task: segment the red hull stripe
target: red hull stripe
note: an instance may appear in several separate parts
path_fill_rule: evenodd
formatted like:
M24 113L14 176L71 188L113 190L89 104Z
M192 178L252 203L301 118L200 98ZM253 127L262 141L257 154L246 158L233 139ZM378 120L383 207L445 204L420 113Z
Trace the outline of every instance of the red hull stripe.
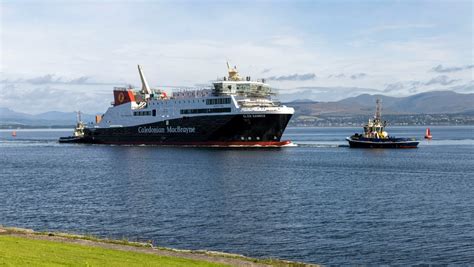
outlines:
M103 144L133 145L148 145L171 146L188 146L211 147L280 147L287 146L292 144L292 142L288 140L284 141L254 141L256 142L248 141L226 141L216 142L212 141L200 142L139 142L141 141L133 142L107 142Z

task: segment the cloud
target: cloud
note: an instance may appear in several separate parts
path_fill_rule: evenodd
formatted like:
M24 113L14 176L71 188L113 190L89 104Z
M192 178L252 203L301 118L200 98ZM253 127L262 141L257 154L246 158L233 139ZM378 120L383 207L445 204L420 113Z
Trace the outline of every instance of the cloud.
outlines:
M386 88L382 91L385 93L396 92L402 92L406 90L411 93L415 93L418 92L418 88L423 85L424 85L424 83L420 81L406 81L404 82L398 82L387 84Z
M9 79L0 80L0 83L5 84L18 84L23 83L35 85L56 84L84 85L90 85L105 84L114 85L121 84L120 82L110 83L111 82L104 83L106 82L96 82L92 81L90 76L82 76L75 78L68 78L61 76L57 76L54 74L47 74L45 75L39 76L31 78L27 78Z
M267 80L282 81L303 81L312 80L316 79L316 74L312 73L308 73L304 74L296 74L280 76L272 76L267 78Z
M327 92L342 91L346 92L347 91L352 91L367 92L378 93L381 91L380 90L372 88L351 87L338 86L330 87L326 87L320 86L322 87L312 86L303 86L301 87L297 87L293 89L296 90L310 90L316 92Z
M280 100L284 102L288 102L297 100L308 99L315 101L337 101L349 97L355 96L366 93L373 94L380 93L380 90L375 89L371 88L351 87L343 87L339 86L333 87L317 87L307 86L305 87L299 87L291 89L280 89L277 96Z
M339 73L341 74L331 74L326 77L328 78L345 78L345 74L343 73Z
M428 86L431 85L437 85L435 84L444 85L442 86L450 85L455 82L459 80L457 79L451 79L447 76L445 75L442 75L435 77L430 80L424 84Z
M402 82L398 82L394 83L388 84L384 90L384 92L390 92L397 91L405 89L405 84Z
M42 84L55 83L59 83L61 80L61 78L54 78L54 74L48 74L46 75L29 79L25 80L24 81L28 83L35 84Z
M341 74L332 74L327 76L327 78L335 78L340 79L349 78L353 80L360 79L368 76L368 74L364 73L347 74L347 75L343 73L339 73Z
M90 86L80 85L70 85L64 84L57 87L59 85L52 85L48 84L44 85L30 84L25 83L23 84L0 84L0 90L2 93L2 97L0 97L0 107L4 107L19 111L18 107L22 107L21 112L33 114L55 110L62 111L69 111L80 110L89 113L101 112L105 111L113 97L110 90L90 90Z
M451 87L449 89L453 91L455 91L459 93L474 93L474 80L471 80L471 81L465 84L460 85Z
M474 65L469 65L453 67L444 67L440 64L435 67L432 68L431 71L441 73L448 73L455 72L472 69L474 68Z
M435 27L435 25L433 24L395 24L391 25L385 25L369 28L361 32L361 34L373 34L390 31L407 30L426 29Z
M87 83L90 79L90 77L86 76L83 76L76 78L69 81L68 83L71 84L83 84Z
M417 93L421 88L425 86L438 85L445 86L450 85L460 80L458 79L451 79L445 75L440 75L429 80L425 82L421 81L406 81L398 82L387 84L383 92L387 93L394 92L402 92L407 91L410 93Z
M358 74L354 74L349 77L354 80L357 79L363 78L367 76L367 74L365 73L356 73Z

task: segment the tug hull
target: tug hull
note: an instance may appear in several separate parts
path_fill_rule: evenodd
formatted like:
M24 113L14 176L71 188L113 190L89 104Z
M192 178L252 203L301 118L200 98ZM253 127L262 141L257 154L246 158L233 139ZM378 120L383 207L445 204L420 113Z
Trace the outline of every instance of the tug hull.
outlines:
M384 139L371 139L367 138L359 139L349 138L349 137L345 139L348 141L351 148L416 148L420 142L409 139L402 138Z

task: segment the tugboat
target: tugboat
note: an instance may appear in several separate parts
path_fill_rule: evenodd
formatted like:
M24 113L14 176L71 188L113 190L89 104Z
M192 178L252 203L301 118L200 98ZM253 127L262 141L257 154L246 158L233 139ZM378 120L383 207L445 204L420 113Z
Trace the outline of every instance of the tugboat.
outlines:
M82 139L83 141L84 133L84 124L81 118L81 113L79 110L77 113L77 123L72 136L64 137L60 137L59 142L62 143L81 143Z
M388 134L384 129L387 123L381 120L381 103L380 99L376 99L376 110L375 115L373 119L369 119L368 123L364 127L364 134L359 134L357 133L351 136L346 138L351 148L416 148L419 143L415 138L396 138L388 135Z

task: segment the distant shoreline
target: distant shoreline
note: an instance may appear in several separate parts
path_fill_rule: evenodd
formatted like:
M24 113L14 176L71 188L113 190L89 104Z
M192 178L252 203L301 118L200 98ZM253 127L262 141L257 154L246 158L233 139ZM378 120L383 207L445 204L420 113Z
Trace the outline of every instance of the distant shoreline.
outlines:
M60 126L56 127L44 126L24 126L20 127L16 126L15 127L11 126L10 127L6 126L0 126L0 132L5 132L21 130L23 131L28 130L35 131L39 130L48 131L73 131L75 126L71 125L72 126ZM474 124L419 124L421 125L409 124L405 125L399 124L388 124L388 127L467 127L474 126ZM290 125L286 128L347 128L355 128L363 126L362 122L361 124L345 125Z

